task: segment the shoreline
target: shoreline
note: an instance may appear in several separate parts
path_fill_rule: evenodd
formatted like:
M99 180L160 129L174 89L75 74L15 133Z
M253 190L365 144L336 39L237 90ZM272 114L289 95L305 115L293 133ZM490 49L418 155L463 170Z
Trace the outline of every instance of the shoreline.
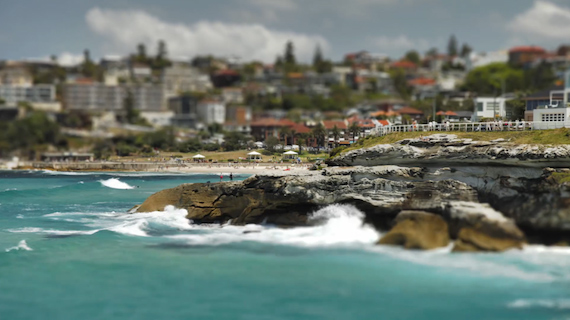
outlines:
M233 174L246 174L253 175L257 174L268 175L312 174L319 171L309 171L311 165L301 164L303 165L280 164L258 164L253 166L235 165L229 166L221 164L200 164L184 165L164 163L162 164L154 164L151 166L137 166L136 169L129 168L131 163L106 163L104 167L85 165L88 163L63 163L53 166L19 166L11 170L18 171L30 170L37 171L47 170L57 172L130 172L153 173L174 173L187 174L191 173L204 174L226 175ZM3 170L10 170L6 168L0 168Z

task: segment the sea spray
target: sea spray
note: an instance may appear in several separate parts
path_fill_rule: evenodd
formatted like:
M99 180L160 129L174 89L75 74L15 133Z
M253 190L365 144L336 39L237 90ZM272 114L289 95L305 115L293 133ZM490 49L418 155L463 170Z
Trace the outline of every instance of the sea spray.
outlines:
M21 250L28 251L32 251L33 249L28 246L26 242L26 240L21 240L18 244L17 246L6 249L5 251L8 252L15 250Z
M107 180L101 180L99 181L103 186L114 189L125 189L123 190L131 189L135 189L135 187L131 186L126 183L121 181L117 178L111 178Z

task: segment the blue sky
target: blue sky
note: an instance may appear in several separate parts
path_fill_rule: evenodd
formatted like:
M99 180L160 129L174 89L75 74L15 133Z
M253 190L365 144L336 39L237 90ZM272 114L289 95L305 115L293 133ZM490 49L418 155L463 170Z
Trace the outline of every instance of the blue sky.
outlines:
M570 43L570 0L349 0L237 0L149 1L106 0L98 1L72 0L30 0L0 1L0 59L41 58L54 54L63 62L76 62L85 48L89 48L93 57L108 55L122 55L133 51L137 43L146 43L151 54L155 51L157 40L166 40L171 56L183 59L199 54L211 53L222 56L238 55L245 60L255 59L270 62L283 51L284 43L289 39L294 42L300 60L309 61L317 44L321 45L328 57L339 60L345 53L364 49L376 53L383 53L395 58L414 48L423 53L433 46L445 51L449 35L455 34L460 43L468 42L476 51L495 51L521 44L541 45L553 50L561 43Z

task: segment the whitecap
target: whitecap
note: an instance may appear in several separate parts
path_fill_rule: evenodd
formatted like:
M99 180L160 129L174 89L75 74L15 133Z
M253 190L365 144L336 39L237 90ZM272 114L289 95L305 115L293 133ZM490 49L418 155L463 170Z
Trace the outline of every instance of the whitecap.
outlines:
M15 217L18 219L22 219L25 217L21 214L19 214Z
M55 235L92 235L102 230L61 230L49 229L45 229L34 227L26 227L24 228L12 229L8 229L7 232L18 233L43 233Z
M15 250L21 250L28 251L32 251L33 249L28 246L26 242L26 240L21 240L18 244L17 246L6 249L5 251L8 252Z
M99 181L103 186L114 189L133 189L136 187L131 186L126 183L121 181L117 178L111 178L107 180L101 180Z
M519 309L540 308L554 309L565 310L570 309L570 299L519 299L512 302L508 303L507 307L512 308Z
M235 226L225 225L221 227L201 226L195 227L207 231L199 234L189 234L168 236L173 239L181 240L194 245L221 245L230 243L247 241L304 247L355 247L368 246L375 243L379 237L379 233L371 226L364 224L364 214L352 205L330 205L311 214L309 220L322 221L321 225L285 229L258 225Z

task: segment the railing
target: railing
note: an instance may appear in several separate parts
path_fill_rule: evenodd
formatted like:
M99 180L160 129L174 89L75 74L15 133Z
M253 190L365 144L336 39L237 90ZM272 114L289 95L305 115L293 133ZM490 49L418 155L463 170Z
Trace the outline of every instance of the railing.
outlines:
M382 136L393 133L402 132L447 132L458 131L462 132L499 131L525 131L534 130L555 129L559 128L570 127L570 122L534 122L517 121L503 122L488 122L466 123L438 123L420 124L398 125L392 125L380 127L375 129L375 134L378 136Z

